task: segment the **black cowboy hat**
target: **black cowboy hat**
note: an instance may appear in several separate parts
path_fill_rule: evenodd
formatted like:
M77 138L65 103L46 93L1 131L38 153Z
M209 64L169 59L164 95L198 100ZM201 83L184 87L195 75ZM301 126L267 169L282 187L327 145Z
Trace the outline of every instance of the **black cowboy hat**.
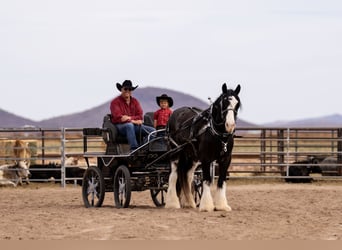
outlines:
M161 96L157 96L156 99L156 101L159 107L160 101L161 100L167 100L169 104L169 107L172 107L173 105L173 101L172 97L170 97L166 94L162 94Z
M132 91L136 89L138 86L138 85L134 87L133 86L131 80L125 80L122 84L122 86L120 83L116 83L116 86L119 91L121 91L122 88L128 88L132 90Z

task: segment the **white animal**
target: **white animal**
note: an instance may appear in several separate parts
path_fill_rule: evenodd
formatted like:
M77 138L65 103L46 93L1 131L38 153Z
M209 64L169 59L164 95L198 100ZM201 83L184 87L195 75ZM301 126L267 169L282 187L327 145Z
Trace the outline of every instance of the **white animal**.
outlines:
M77 157L70 157L66 158L64 165L67 166L71 166L78 165L79 158Z
M0 186L11 186L16 187L19 183L21 186L22 182L22 179L28 179L31 174L30 173L29 168L26 162L27 161L19 161L12 165L8 164L0 166Z
M26 164L29 169L30 165L31 152L29 148L29 144L26 142L22 140L17 140L14 142L13 151L15 158L16 156L16 161L25 161ZM27 178L21 178L24 179L27 184L29 184L29 179ZM22 184L22 181L19 182Z

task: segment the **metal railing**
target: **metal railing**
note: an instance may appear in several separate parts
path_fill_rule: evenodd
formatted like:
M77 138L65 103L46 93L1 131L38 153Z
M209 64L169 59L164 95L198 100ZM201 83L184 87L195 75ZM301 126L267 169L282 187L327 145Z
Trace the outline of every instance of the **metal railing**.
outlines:
M342 128L281 128L249 127L247 128L237 128L231 164L229 171L231 178L309 178L342 179ZM13 142L18 139L26 142L31 153L30 162L31 166L30 171L56 171L56 169L46 168L33 168L39 165L46 166L50 164L58 166L59 176L54 180L60 182L63 187L69 182L75 183L82 177L68 176L68 168L76 167L87 168L83 155L83 128L77 128L44 129L38 128L0 128L0 165L10 163L21 159L13 155ZM101 137L92 139L90 146L96 151L105 152L105 144ZM301 167L311 172L306 176L290 175L291 166ZM321 173L311 171L315 169L322 169ZM30 181L39 181L33 179Z
M272 176L289 177L289 170L294 166L299 167L301 166L317 176L335 176L337 177L342 175L342 128L270 128L257 127L253 128L237 128L230 172L232 176L245 173L245 176ZM318 173L320 168L323 173Z

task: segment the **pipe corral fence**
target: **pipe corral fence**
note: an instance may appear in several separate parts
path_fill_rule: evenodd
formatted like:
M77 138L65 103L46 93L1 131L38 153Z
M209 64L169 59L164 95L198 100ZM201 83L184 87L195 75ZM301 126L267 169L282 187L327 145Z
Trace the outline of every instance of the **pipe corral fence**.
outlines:
M313 179L342 180L342 128L290 128L242 127L236 129L232 161L229 171L230 178L281 178L286 180L303 179ZM57 171L48 167L38 168L33 167L55 165L60 173L59 178L53 180L59 182L63 188L68 182L75 183L82 180L82 177L68 176L68 168L78 167L86 169L87 165L83 155L83 128L67 128L53 129L31 128L0 128L0 165L13 163L22 159L15 156L13 152L13 145L17 139L25 142L30 153L30 172L41 171ZM106 146L101 136L91 138L90 147L97 152L105 152ZM96 165L96 158L90 160L90 164ZM43 180L30 179L31 182ZM292 168L301 170L293 172ZM50 181L49 177L42 181Z

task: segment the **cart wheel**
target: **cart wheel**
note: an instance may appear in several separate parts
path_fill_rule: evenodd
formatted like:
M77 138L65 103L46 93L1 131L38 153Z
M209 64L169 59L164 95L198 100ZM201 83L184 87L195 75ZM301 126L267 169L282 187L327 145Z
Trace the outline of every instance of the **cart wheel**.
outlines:
M116 169L114 179L114 183L113 185L115 205L118 208L127 208L129 205L131 197L131 186L130 173L127 167L123 165L121 165Z
M157 207L161 207L165 206L165 194L167 190L163 189L150 189L150 191L153 202Z
M192 191L197 208L198 207L199 207L203 191L202 174L200 171L199 173L195 173L192 185Z
M102 173L98 167L90 166L85 172L83 177L82 188L82 194L85 207L100 207L102 204L104 199L105 193L105 187L104 178L102 174Z

